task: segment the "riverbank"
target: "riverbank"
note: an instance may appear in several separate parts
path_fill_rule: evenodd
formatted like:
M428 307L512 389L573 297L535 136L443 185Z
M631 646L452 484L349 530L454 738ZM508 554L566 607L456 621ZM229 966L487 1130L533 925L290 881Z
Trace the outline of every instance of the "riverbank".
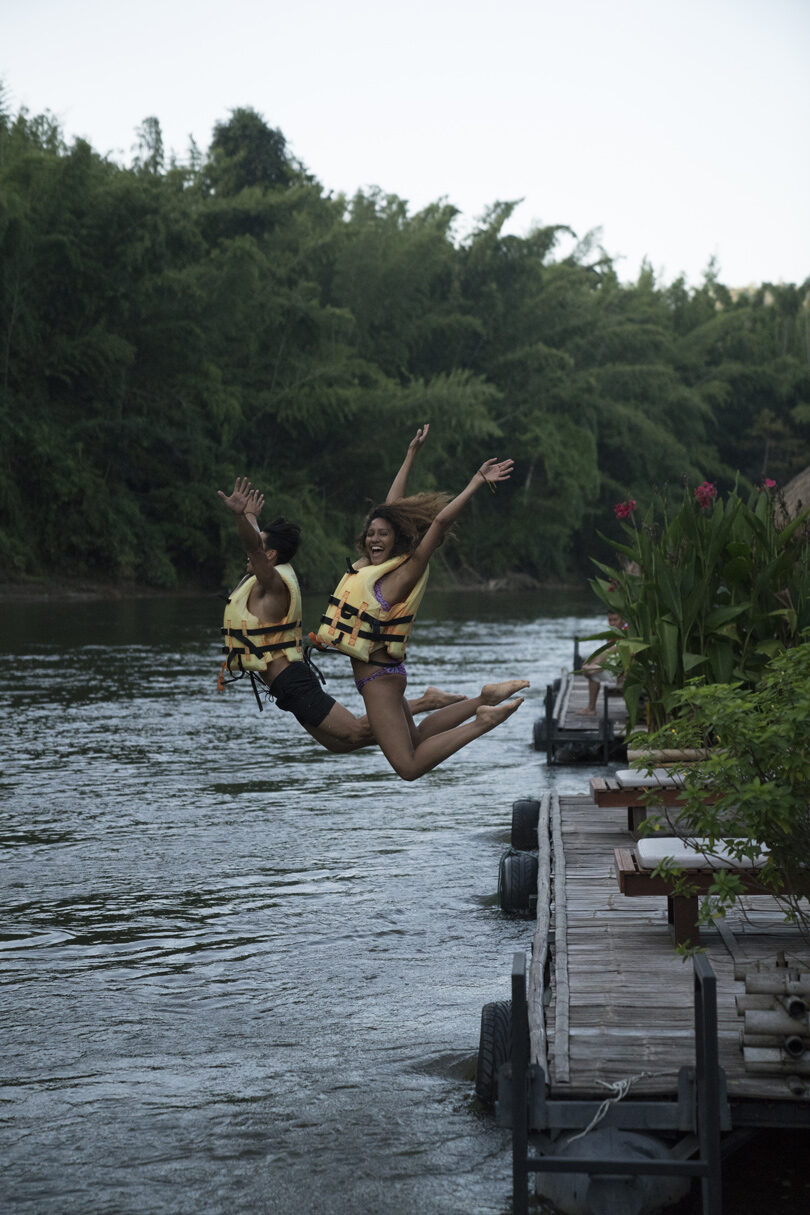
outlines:
M182 585L167 589L134 582L107 581L78 577L74 579L33 578L14 582L0 582L0 602L64 600L74 601L176 598L180 597L199 598L218 596L227 588L204 587L199 585ZM454 582L440 577L432 578L431 589L442 591L460 591L470 593L567 593L575 595L588 594L587 582L568 583L560 581L542 583L526 575L519 574L496 579ZM302 588L306 594L328 594L331 588L323 589Z
M0 583L0 602L40 601L49 600L69 600L75 602L86 600L121 600L131 598L175 598L179 596L198 597L209 596L217 592L197 587L181 587L169 589L151 587L144 584L103 582L86 579L66 580L46 580L32 579L28 581L9 583Z

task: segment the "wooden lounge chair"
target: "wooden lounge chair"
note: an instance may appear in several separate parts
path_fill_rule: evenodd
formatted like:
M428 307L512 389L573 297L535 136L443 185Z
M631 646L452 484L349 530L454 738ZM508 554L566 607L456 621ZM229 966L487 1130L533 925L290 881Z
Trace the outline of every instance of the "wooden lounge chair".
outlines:
M591 795L596 805L603 807L627 807L628 830L636 832L650 809L657 807L676 807L680 805L684 785L681 777L664 768L657 768L650 774L631 769L619 770L613 778L593 777L590 781Z
M627 896L643 896L666 895L668 919L675 944L699 945L698 906L699 897L708 893L718 869L729 869L738 877L746 894L774 895L773 889L762 885L758 876L767 857L761 855L756 862L740 861L716 847L717 856L707 857L703 851L704 841L697 840L690 844L677 836L639 840L634 848L618 848L614 850L614 862L620 889ZM694 894L673 894L676 878L652 875L661 860L670 857L680 869L688 871L687 879Z

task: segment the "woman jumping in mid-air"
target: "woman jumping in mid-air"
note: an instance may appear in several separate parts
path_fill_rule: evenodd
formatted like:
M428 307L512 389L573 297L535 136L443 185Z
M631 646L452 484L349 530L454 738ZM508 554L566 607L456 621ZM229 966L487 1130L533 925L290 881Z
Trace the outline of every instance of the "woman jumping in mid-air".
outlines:
M418 430L384 504L371 509L358 544L363 554L341 581L330 601L317 634L318 644L336 648L351 657L356 684L364 700L369 725L385 757L400 777L412 782L466 745L499 725L519 707L524 697L508 699L529 685L527 680L516 679L485 685L478 696L436 710L417 727L406 702L405 644L427 582L429 559L444 540L467 502L484 484L491 488L511 475L513 460L487 459L456 498L434 493L403 497L411 465L428 432L428 425Z

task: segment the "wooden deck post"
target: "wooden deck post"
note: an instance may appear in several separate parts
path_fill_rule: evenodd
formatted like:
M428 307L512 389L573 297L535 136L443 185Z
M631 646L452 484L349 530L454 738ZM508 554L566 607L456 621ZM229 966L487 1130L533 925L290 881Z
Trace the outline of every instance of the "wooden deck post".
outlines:
M667 912L674 943L678 945L696 946L700 944L699 911L699 896L667 895Z

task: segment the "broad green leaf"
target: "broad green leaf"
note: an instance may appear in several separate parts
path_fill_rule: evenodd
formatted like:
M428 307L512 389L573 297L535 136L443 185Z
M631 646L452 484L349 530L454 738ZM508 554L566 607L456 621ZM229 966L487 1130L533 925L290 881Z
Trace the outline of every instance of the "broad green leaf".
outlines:
M676 677L678 666L678 629L676 624L669 620L661 618L658 622L658 634L660 642L664 669L668 681L673 682Z
M715 608L706 618L705 627L707 632L713 632L718 630L732 621L736 620L744 613L749 610L750 605L746 603L729 606Z

